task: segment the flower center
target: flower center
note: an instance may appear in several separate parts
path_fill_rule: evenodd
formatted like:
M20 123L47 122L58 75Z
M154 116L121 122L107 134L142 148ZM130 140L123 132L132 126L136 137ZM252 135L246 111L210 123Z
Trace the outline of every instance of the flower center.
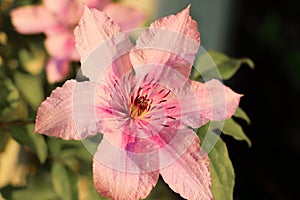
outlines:
M131 118L140 117L144 116L151 107L152 100L148 99L147 96L148 95L142 96L139 95L139 93L135 99L134 100L132 96L131 101L130 112Z

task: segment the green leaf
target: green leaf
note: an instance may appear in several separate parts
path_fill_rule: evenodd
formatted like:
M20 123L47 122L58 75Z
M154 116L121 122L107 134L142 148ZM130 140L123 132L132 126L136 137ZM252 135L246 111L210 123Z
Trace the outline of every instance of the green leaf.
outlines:
M47 140L49 150L53 157L55 157L57 154L58 156L61 150L61 146L62 146L60 141L62 140L61 138L49 137Z
M178 199L178 197L168 186L162 179L163 178L159 178L159 179L156 185L148 196L145 200L163 200Z
M232 116L243 119L244 120L249 124L251 123L251 121L247 114L246 113L242 108L238 107L234 115Z
M41 163L43 163L46 161L48 152L48 148L44 138L43 136L38 134L34 134L34 124L28 124L30 125L22 126L13 126L11 127L11 131L13 138L21 144L26 145L32 148L32 149L37 155Z
M37 109L40 104L44 98L44 94L42 84L41 78L37 76L35 76L28 74L18 72L18 73L15 74L14 78L17 88L18 88L25 99L32 107L33 109Z
M31 44L30 45L30 50L24 49L20 49L19 54L19 60L22 65L26 71L34 75L36 75L40 73L43 69L45 64L46 57L45 52L41 50L38 46L39 45Z
M71 183L66 167L62 164L58 162L55 162L52 167L51 172L51 177L53 186L55 191L62 200L73 200L72 189L72 188L71 184L77 184L75 183Z
M5 79L0 83L0 90L1 94L0 103L0 121L5 122L17 120L23 120L27 118L28 116L28 110L27 106L22 98L21 98L18 90L11 80L7 78L3 78Z
M12 194L12 199L15 200L59 200L58 196L52 190L48 189L40 190L42 189L34 188L29 188L31 189L27 189L15 190Z
M222 76L223 80L226 80L231 78L237 71L241 66L242 64L246 64L252 69L254 68L254 64L252 60L248 58L231 58L219 52L213 51L208 51L209 54L217 66Z
M212 193L215 200L232 200L233 198L233 193L235 178L234 170L231 161L229 157L228 152L226 145L221 138L219 138L214 147L209 153L210 166L211 172L212 183L211 188ZM197 132L202 142L207 134L202 134L204 131L204 133L207 131L200 130L204 128L200 127ZM206 128L205 126L204 129Z
M9 132L5 131L7 130L1 130L0 128L0 153L5 150L6 145L10 138L10 136Z
M249 147L251 147L251 142L249 138L247 137L242 128L242 127L231 118L226 120L225 121L224 126L222 132L227 135L231 136L237 140L241 140L239 141L245 140L248 144Z
M29 176L27 185L25 189L14 190L12 193L12 200L60 200L60 199L56 193L54 192L52 186L51 188L51 184L50 177L48 171L42 171L40 167L39 170L36 174L32 175L34 176Z

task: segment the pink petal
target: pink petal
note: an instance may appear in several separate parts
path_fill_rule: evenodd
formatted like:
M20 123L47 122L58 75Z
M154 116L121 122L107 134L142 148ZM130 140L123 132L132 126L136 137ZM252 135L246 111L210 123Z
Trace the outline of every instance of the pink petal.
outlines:
M78 140L102 131L98 127L98 121L95 114L94 107L94 101L95 91L96 85L90 82L78 82L71 80L66 82L61 88L56 88L46 100L39 107L36 119L35 132L43 134L50 136L60 137L64 139L73 139Z
M86 2L85 2L88 7L91 8L95 8L99 10L102 10L104 7L105 6L111 2L111 0L86 0Z
M54 35L48 36L45 41L45 46L49 54L50 55L57 58L62 59L71 59L72 57L76 57L74 56L75 52L75 47L74 36L72 32L64 31L65 32L58 33Z
M66 79L67 75L68 75L70 66L70 62L69 60L65 60L59 59L52 57L50 57L46 66L46 69L47 79L49 83L53 83L60 82Z
M57 30L61 29L61 25L57 23L57 22L53 16L46 10L44 6L24 6L24 7L12 10L11 15L12 22L16 29L20 32L24 34L33 34L45 32L52 30Z
M61 24L63 24L66 29L69 29L77 24L79 20L83 13L83 2L79 0L43 0L43 2L46 8L51 14L55 16L56 20Z
M108 16L112 18L113 21L119 25L122 29L123 30L128 30L134 28L138 28L144 22L146 18L145 14L138 10L134 8L127 5L123 5L119 3L110 3L103 8L103 10Z
M47 10L48 10L52 13L58 15L56 14L64 15L74 6L78 7L78 5L82 5L80 6L83 7L83 2L81 2L77 0L43 0L43 4L44 4Z
M190 200L213 199L210 189L211 181L209 163L209 161L207 153L200 149L200 141L198 137L195 133L190 133L194 135L194 140L190 147L186 151L181 157L172 164L160 170L160 173L165 181L169 185L171 189L179 193L183 197ZM192 129L188 131L193 132Z
M128 53L132 46L131 42L124 33L121 33L120 27L114 23L102 12L95 9L90 9L85 6L84 14L75 30L75 34L76 48L81 58L82 66L82 71L84 75L88 77L93 81L98 81L99 77L102 76L105 70L111 71L114 73L106 73L106 74L118 77L120 77L127 72L132 68L130 62Z
M104 137L102 142L100 144L96 153L94 157L93 166L93 171L94 183L97 190L102 196L108 197L112 199L125 200L136 200L145 198L150 192L157 182L159 175L158 170L150 172L145 172L136 165L126 154L118 153L118 148L110 144L108 140ZM114 166L108 166L104 161L110 160L116 167L118 163L122 163L123 167L131 169L134 168L139 169L135 173L129 172L126 170L124 171L117 168L111 168Z
M188 127L189 126L197 128L208 121L202 122L207 119L202 119L200 115L200 108L198 105L198 99L199 97L195 94L190 82L191 81L185 78L181 73L169 66L146 65L135 69L136 76L142 79L146 76L145 82L149 82L151 80L158 83L158 86L146 92L149 99L155 99L152 103L152 107L162 107L165 109L152 109L148 112L150 116L156 116L153 118L160 118L161 120L174 121L178 121L182 124ZM156 120L156 121L160 127L163 122L160 122L160 120ZM165 101L164 103L160 103L160 101ZM145 87L143 83L141 87ZM169 94L166 96L164 95Z
M152 64L172 66L172 67L180 72L184 77L188 78L190 73L192 64L194 60L194 56L197 52L200 44L200 36L197 27L197 23L193 20L189 14L189 7L184 10L176 15L171 15L158 20L151 24L149 29L148 29L139 37L137 41L136 48L132 51L130 56L134 67L136 68L148 64Z
M238 106L240 99L242 95L238 94L233 91L228 87L224 86L220 81L214 79L205 83L201 83L196 81L191 81L191 85L192 89L198 100L198 106L200 113L200 118L204 121L213 120L218 121L227 119L231 117L235 112ZM201 126L202 124L198 124Z
M81 61L84 61L91 52L102 43L108 39L121 33L120 27L115 24L102 12L95 9L90 9L86 7L84 9L84 14L75 30L75 35L76 47L78 52L81 57Z

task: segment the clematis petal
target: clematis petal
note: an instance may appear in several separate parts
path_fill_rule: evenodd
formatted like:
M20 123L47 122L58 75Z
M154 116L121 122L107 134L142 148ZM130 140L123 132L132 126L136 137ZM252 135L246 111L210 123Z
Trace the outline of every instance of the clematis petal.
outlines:
M127 72L132 69L130 62L128 53L132 46L131 42L125 34L121 32L120 27L113 22L102 12L95 9L90 9L87 7L84 8L84 14L75 30L75 34L76 48L81 58L82 70L83 74L89 78L93 81L97 81L103 74L105 70L109 69L112 73L105 73L107 74L111 74L113 80L117 79Z
M219 80L214 79L205 83L201 83L196 81L191 81L191 86L192 90L196 96L196 98L198 101L198 106L200 113L200 118L203 120L213 120L218 121L227 119L231 117L235 112L238 106L240 99L242 95L236 93L229 88L222 84ZM202 124L198 124L201 126Z
M165 182L169 185L171 189L179 193L183 197L190 200L200 200L213 199L212 194L210 190L211 180L210 174L209 161L207 153L200 149L200 141L197 135L191 130L187 128L187 131L190 131L190 134L194 134L194 139L190 147L186 151L180 158L170 165L160 170L160 174L161 174Z
M77 140L82 139L90 135L100 132L97 119L94 112L94 98L86 98L93 96L95 92L96 85L91 82L77 82L73 80L69 80L60 88L56 88L46 100L39 107L36 119L35 132L51 136L59 137L65 139L73 139Z
M75 35L76 47L78 52L81 57L82 63L90 53L97 47L102 43L109 39L110 39L117 35L122 34L120 27L113 22L102 12L98 10L94 9L90 9L85 6L83 16L80 21L78 25L75 29ZM110 50L111 48L106 49Z
M118 147L112 145L104 136L103 140L102 140L94 157L93 166L93 171L94 183L96 188L99 193L106 197L114 199L123 200L136 200L145 198L158 181L159 174L158 170L150 172L143 172L125 153L119 153L122 152ZM107 166L106 163L109 159L114 166ZM122 168L125 168L125 170L121 170L118 168L119 164L122 164ZM131 171L134 167L138 170L134 173L127 170Z
M61 59L71 59L72 57L76 57L72 54L75 54L75 47L74 36L71 32L65 31L62 32L54 35L52 35L47 37L45 41L45 46L49 54L54 57Z
M63 81L67 76L69 72L70 65L70 61L69 60L59 59L52 57L51 56L47 63L46 68L47 79L49 83L54 83Z
M44 6L26 6L12 10L11 15L12 22L18 32L25 34L33 34L46 32L50 31L54 32L61 29L61 25L57 23L54 17L46 10Z
M189 7L175 15L171 15L158 20L151 24L149 28L139 37L136 43L136 48L132 50L130 56L132 63L135 68L149 64L154 64L171 66L180 72L184 77L188 78L190 73L192 64L194 60L194 56L197 52L200 44L200 35L197 28L197 23L193 20L189 14Z
M138 27L145 21L146 17L142 12L132 7L127 5L123 5L119 3L110 3L103 8L103 10L108 16L112 18L113 21L119 25L122 29L123 30L127 30Z

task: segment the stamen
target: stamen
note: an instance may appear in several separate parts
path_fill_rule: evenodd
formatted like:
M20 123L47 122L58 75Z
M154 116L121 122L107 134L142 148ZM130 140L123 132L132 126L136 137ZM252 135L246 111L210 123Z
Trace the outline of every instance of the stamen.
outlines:
M174 120L176 120L176 118L169 116L166 117Z
M166 89L161 89L163 90L160 90L158 94L160 94Z
M165 95L164 97L163 95L163 98L167 97L170 93L171 91L170 89Z
M149 74L148 73L144 76L143 81L144 82L146 80Z
M150 85L154 80L154 78L152 78L149 83Z
M157 107L155 106L154 105L151 109L151 111ZM151 103L152 103L152 102L151 101Z
M168 101L164 99L163 101L162 99L159 103L158 101L158 104Z
M173 109L177 106L174 106L166 108L167 109Z
M137 96L139 96L141 91L143 88L144 87L139 87L138 91L137 92Z

